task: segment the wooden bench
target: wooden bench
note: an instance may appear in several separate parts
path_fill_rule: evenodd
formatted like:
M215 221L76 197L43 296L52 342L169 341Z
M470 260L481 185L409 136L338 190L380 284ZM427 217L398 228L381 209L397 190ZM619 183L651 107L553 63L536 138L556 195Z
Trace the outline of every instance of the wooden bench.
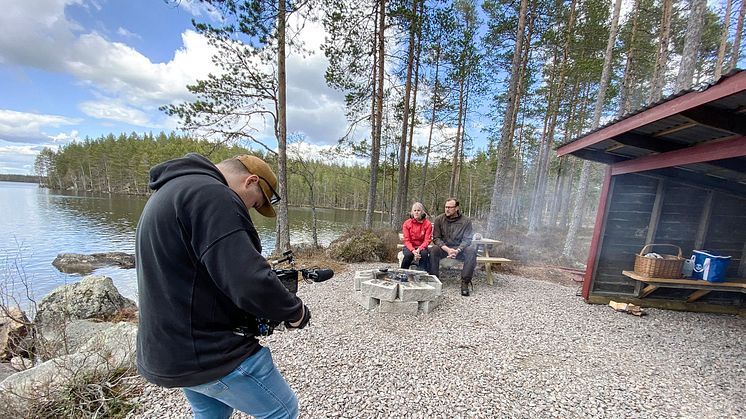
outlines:
M490 256L490 251L493 246L503 243L501 241L487 238L472 240L472 244L477 246L478 251L480 246L484 249L483 251L484 255L477 255L477 265L482 264L484 265L488 284L493 286L492 265L500 265L510 263L513 261L505 258ZM454 263L460 263L461 261L450 259L442 259L441 264L445 261L450 261ZM399 264L401 265L403 258L403 253L399 251ZM405 245L401 244L396 245L399 249L403 249ZM403 242L403 234L399 232L399 237ZM433 246L431 243L429 247Z
M645 298L659 288L668 288L689 289L696 290L688 296L686 302L693 302L712 291L720 291L739 292L746 293L746 280L740 279L733 279L722 282L710 282L702 280L671 278L653 278L640 275L632 271L622 271L623 275L647 285L640 291L638 298Z
M513 261L505 258L496 257L484 256L477 256L477 264L485 264L485 271L487 276L487 280L489 285L493 285L492 269L492 265L500 265L510 263Z

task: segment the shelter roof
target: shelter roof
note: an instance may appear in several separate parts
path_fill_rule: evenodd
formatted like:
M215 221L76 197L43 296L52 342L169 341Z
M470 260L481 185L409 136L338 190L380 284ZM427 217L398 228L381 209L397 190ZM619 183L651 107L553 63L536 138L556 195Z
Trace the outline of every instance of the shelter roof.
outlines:
M746 195L746 71L737 69L723 76L713 83L680 92L628 114L558 147L557 152L559 156L570 154L580 158L612 165L612 175L637 172L652 171L659 174L687 179L717 187L722 186L741 195Z

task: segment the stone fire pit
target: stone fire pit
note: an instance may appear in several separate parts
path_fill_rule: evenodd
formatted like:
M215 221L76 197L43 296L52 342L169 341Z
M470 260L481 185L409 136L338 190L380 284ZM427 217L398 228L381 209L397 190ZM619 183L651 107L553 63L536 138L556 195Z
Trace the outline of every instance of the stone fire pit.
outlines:
M428 313L432 312L439 303L442 290L442 285L438 278L421 271L401 269L394 269L382 270L374 269L368 270L356 271L354 282L354 297L359 304L369 310L376 310L383 313L410 314L415 315L419 312Z

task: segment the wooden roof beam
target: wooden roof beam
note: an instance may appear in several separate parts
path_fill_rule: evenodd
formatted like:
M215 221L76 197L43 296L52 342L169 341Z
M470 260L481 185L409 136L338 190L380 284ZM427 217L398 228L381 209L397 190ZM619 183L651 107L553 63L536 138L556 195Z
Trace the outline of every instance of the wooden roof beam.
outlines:
M618 163L612 165L612 175L628 173L632 173L697 163L702 163L729 158L746 156L746 136L744 136L722 141L714 141L707 143L681 149L658 154L645 156Z
M710 189L723 193L740 197L746 197L746 185L737 182L724 180L718 178L676 168L665 168L646 173L640 173L640 175L654 177L661 177L670 178L678 182L691 186Z
M742 71L730 77L703 91L693 91L672 99L593 132L561 147L557 151L558 156L565 155L621 134L685 111L746 90L746 71Z
M677 150L686 147L686 145L670 141L667 141L651 136L632 133L625 133L614 137L614 140L624 145L657 152L667 152Z
M716 129L733 133L741 136L746 135L746 115L728 112L726 110L710 106L704 106L697 108L688 110L681 113L682 115L698 124L707 126Z

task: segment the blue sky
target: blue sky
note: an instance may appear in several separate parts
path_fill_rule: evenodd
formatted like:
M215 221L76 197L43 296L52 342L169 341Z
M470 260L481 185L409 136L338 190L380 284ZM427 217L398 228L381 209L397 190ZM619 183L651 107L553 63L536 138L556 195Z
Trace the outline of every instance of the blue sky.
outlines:
M114 133L173 131L178 128L178 122L158 110L159 106L191 99L185 86L216 71L211 61L212 50L204 39L192 29L191 19L209 20L213 13L195 0L0 0L0 27L4 28L0 40L0 173L32 174L35 155L44 147L58 147L69 142ZM308 57L290 57L288 63L288 132L303 132L308 142L321 145L335 143L345 128L343 96L327 87L323 75L327 63L317 46L324 38L319 27L304 30L307 46L314 52Z

